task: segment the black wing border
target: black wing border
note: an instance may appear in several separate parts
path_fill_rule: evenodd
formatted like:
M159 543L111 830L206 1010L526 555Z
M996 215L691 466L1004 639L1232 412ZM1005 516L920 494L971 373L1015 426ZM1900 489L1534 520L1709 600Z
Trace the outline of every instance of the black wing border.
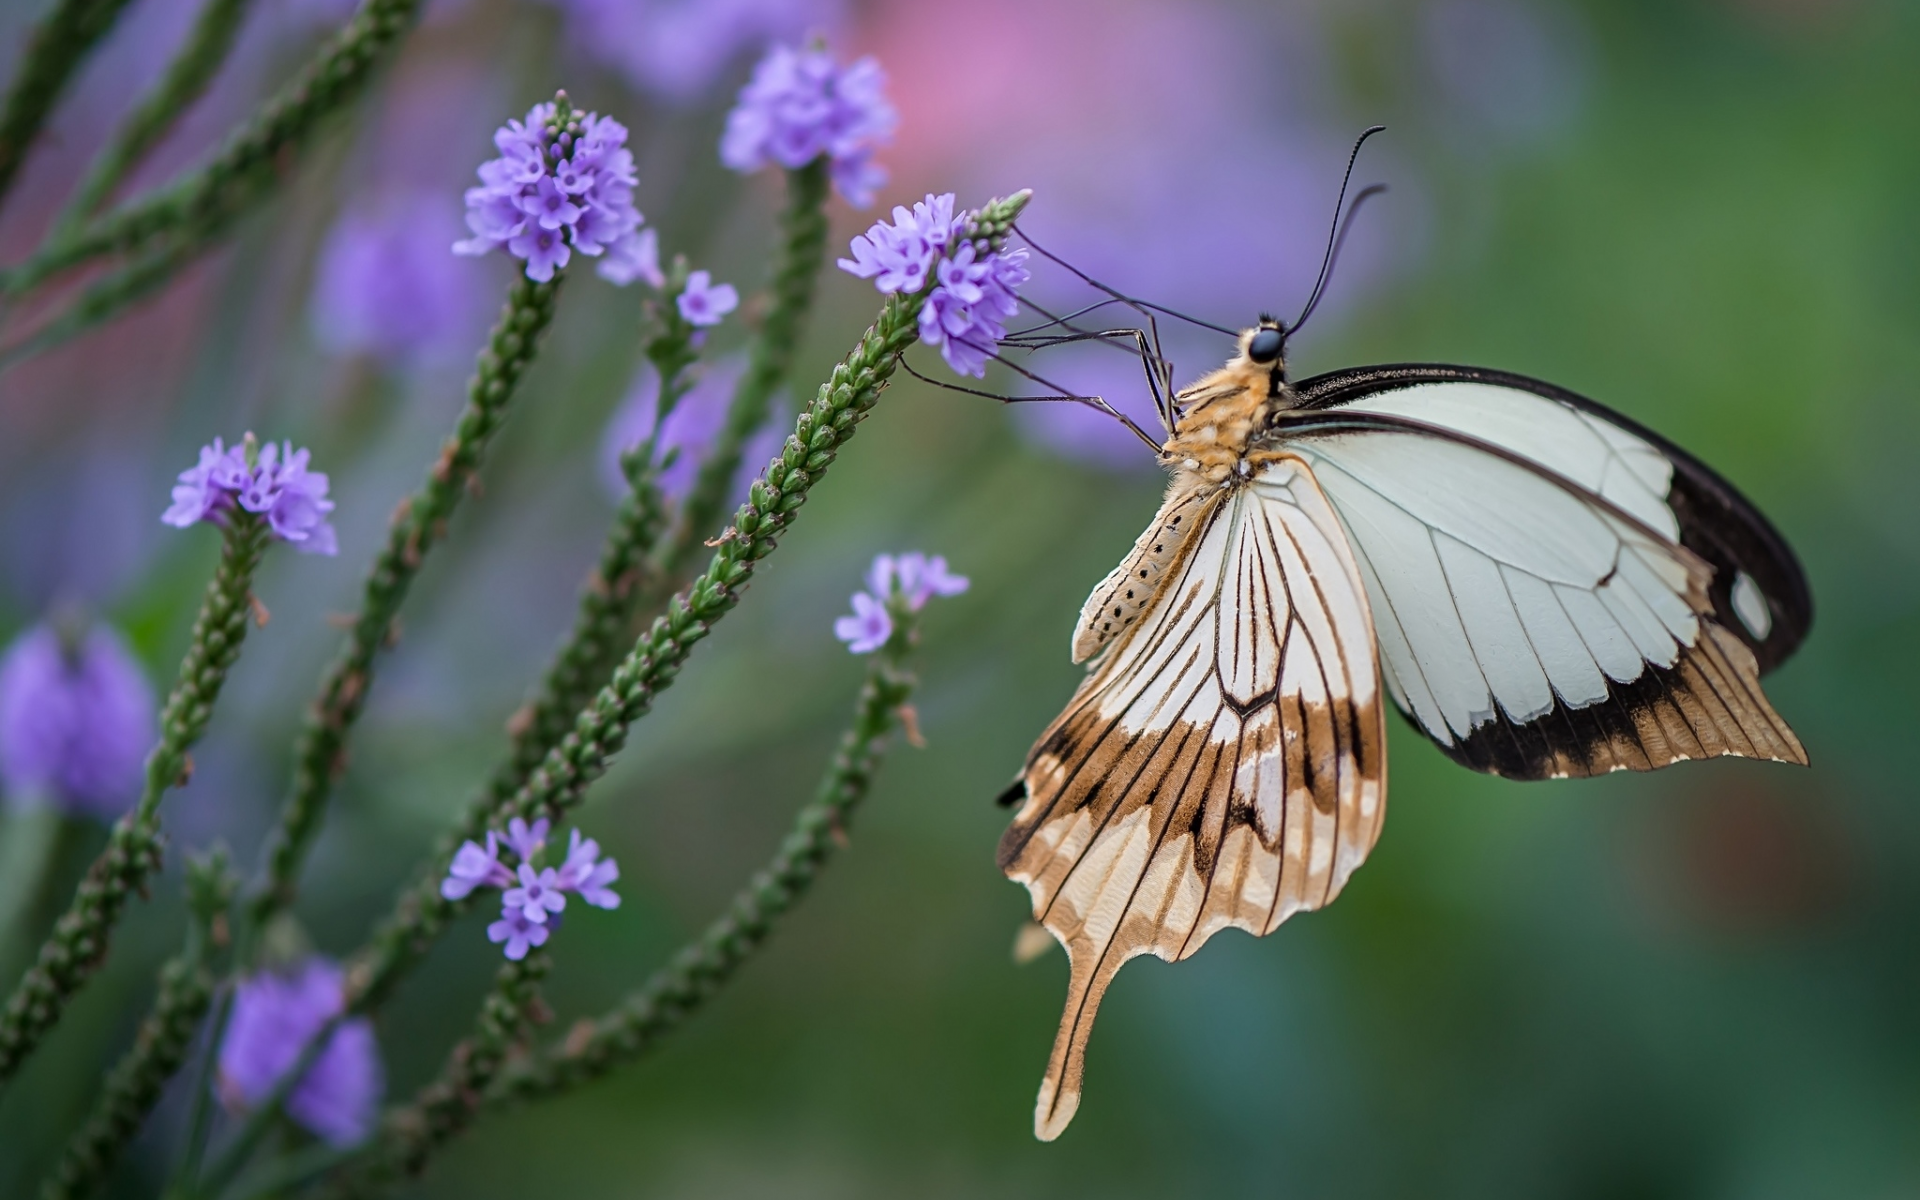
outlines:
M1799 647L1811 628L1814 610L1810 586L1799 560L1778 530L1737 488L1690 453L1635 420L1567 388L1524 375L1496 369L1431 363L1409 363L1348 368L1320 374L1291 385L1299 403L1286 413L1333 410L1370 395L1428 383L1477 382L1518 389L1588 412L1655 446L1675 468L1667 500L1679 524L1681 544L1715 567L1709 594L1720 624L1750 647L1763 674L1777 667ZM1766 639L1754 638L1732 607L1731 591L1741 570L1753 577L1769 604L1772 620Z

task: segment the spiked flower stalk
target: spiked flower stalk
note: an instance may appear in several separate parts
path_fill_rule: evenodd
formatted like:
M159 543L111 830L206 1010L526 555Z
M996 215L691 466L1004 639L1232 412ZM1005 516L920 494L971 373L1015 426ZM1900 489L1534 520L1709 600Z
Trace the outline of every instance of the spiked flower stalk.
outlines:
M0 110L0 198L5 195L57 99L82 61L115 22L128 0L60 0L34 30L20 56L18 72Z
M391 57L418 17L422 0L364 0L344 28L327 41L293 79L230 137L211 161L147 196L68 235L58 237L5 277L3 290L17 295L58 273L100 257L144 251L158 239L170 243L166 254L147 257L149 262L165 261L168 276L207 247L239 217L268 197L293 164L309 149L327 120L358 98L379 66ZM94 319L101 320L118 308L102 304ZM85 0L68 0L64 7L74 8Z
M508 1052L522 1042L541 1009L538 986L552 965L548 954L539 952L504 963L482 1005L473 1032L453 1049L440 1076L419 1091L412 1102L387 1116L378 1141L367 1155L328 1192L335 1197L370 1195L399 1177L418 1174L435 1150L467 1129L484 1096L507 1060Z
M802 809L774 858L736 895L726 913L682 949L617 1008L595 1020L580 1022L561 1042L508 1068L488 1095L489 1102L529 1099L564 1091L644 1055L708 1001L769 936L775 922L801 900L837 847L843 845L848 821L866 795L916 682L903 663L912 641L911 610L899 604L901 616L884 648L873 658L850 725L812 801Z
M177 680L162 713L160 740L147 760L143 790L137 806L114 824L107 847L91 866L69 908L39 952L38 959L0 1012L0 1083L4 1083L61 1015L66 1003L104 962L110 934L130 895L143 888L160 865L161 845L158 809L164 794L191 774L188 752L204 732L229 670L239 654L251 613L251 581L271 533L268 521L242 508L228 513L221 561L207 589Z
M110 199L117 186L175 126L179 119L205 91L231 51L252 0L206 0L184 46L154 88L117 131L112 142L94 161L56 227L62 235L73 232Z
M829 191L829 159L823 155L804 167L787 171L788 201L781 220L781 237L771 284L772 305L752 349L749 366L737 385L723 427L682 508L679 532L665 559L663 576L668 582L681 577L699 553L724 508L740 467L744 446L767 420L769 403L791 371L805 318L810 311L824 258L828 226L825 208Z
M654 308L660 325L644 351L661 378L652 435L623 455L620 463L630 485L602 547L600 560L580 594L573 629L548 668L538 694L516 713L510 725L512 743L508 758L496 769L484 793L470 803L464 822L440 848L447 855L462 841L480 838L495 815L570 728L574 717L604 682L628 635L649 574L648 559L665 522L665 507L657 479L656 442L668 416L693 383L688 372L698 359L694 345L697 329L680 314L676 301L686 285L685 264L678 264Z
M156 1102L162 1088L181 1063L212 997L213 978L208 961L225 939L224 917L237 886L223 852L218 852L189 865L187 885L192 922L184 950L162 967L156 1004L140 1027L133 1046L108 1075L105 1088L86 1122L68 1143L58 1166L41 1192L41 1200L80 1200L94 1190Z
M649 711L655 697L673 682L692 649L738 601L759 560L771 554L813 486L875 403L896 369L899 357L917 339L921 294L889 296L875 322L798 417L793 435L751 488L731 527L723 534L708 569L668 602L666 611L639 640L589 706L578 714L572 728L497 815L559 822L624 745L631 725ZM411 888L376 932L354 973L356 1010L375 1006L461 907L441 896L438 883L450 859L441 859L430 876ZM967 235L999 246L1031 194L1024 191L986 205L968 220Z
M366 580L361 608L339 653L327 671L296 748L293 784L269 843L267 880L251 904L252 929L257 930L292 899L299 871L333 785L344 766L344 747L351 728L363 709L379 650L394 638L396 618L426 554L445 534L448 521L468 488L552 317L560 276L545 284L518 277L469 384L467 405L420 488L395 511L387 541Z

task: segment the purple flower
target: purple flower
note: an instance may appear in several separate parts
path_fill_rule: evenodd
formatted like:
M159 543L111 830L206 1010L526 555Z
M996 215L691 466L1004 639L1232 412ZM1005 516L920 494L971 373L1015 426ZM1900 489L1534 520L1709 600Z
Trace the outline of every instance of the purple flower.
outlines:
M657 289L665 288L666 278L659 264L657 232L650 227L628 234L609 245L605 256L597 268L599 275L622 287L638 279Z
M903 205L894 207L892 225L880 221L849 244L853 259L840 259L836 265L860 278L871 278L881 293L917 293L925 283L933 262L953 238L958 225L954 217L955 194L949 193L936 197L930 193L909 212Z
M465 355L490 316L487 299L475 288L466 268L445 256L438 235L453 236L454 220L437 193L416 188L349 209L334 226L320 252L310 318L318 341L331 352L349 355L364 354L388 363L444 363Z
M568 857L558 873L558 883L562 890L576 891L587 904L609 910L619 907L620 897L608 886L619 879L618 867L612 859L600 859L598 843L592 839L584 839L577 828L572 831Z
M856 592L851 599L854 614L837 618L834 624L834 635L847 644L851 653L864 654L877 650L889 640L893 631L893 623L884 602L865 592Z
M1029 279L1025 249L989 253L976 264L967 245L941 264L940 282L925 300L919 315L920 341L939 347L946 362L955 372L980 378L999 341L1007 335L1003 321L1019 312L1017 289Z
M689 275L684 289L678 297L676 303L681 316L693 326L709 327L719 324L725 315L738 306L738 292L729 284L713 284L710 272L698 269Z
M41 800L109 820L130 808L140 789L144 759L156 736L155 697L144 675L119 635L99 624L76 637L64 638L51 625L39 624L25 631L0 659L0 789L11 804Z
M226 514L236 508L264 517L273 535L305 553L337 555L337 535L325 516L336 506L328 497L329 476L307 470L310 455L306 449L294 450L288 442L263 446L250 466L245 444L226 449L219 438L202 449L197 465L180 474L172 493L172 504L162 515L163 522L183 528L202 521L225 524Z
M518 866L517 876L520 886L506 890L503 895L503 903L507 911L520 910L527 920L537 924L546 924L550 915L557 914L564 910L566 901L561 889L558 871L549 867L537 871L525 861Z
M462 900L480 887L503 888L501 917L488 926L488 939L504 946L508 959L522 960L531 948L543 946L565 908L568 894L578 894L587 904L604 909L618 908L620 897L610 889L620 876L615 861L601 858L599 844L573 829L566 860L559 868L538 866L536 860L545 849L550 822L543 818L529 825L523 818L513 818L504 837L490 831L485 849L470 840L459 849L440 890L448 900ZM502 846L520 860L512 873L497 857Z
M908 552L895 560L894 571L900 593L911 610L919 611L932 596L954 596L965 592L971 584L968 578L951 574L943 556L927 556L918 552Z
M456 853L449 869L448 877L442 882L441 893L444 898L454 901L463 899L478 887L504 888L515 878L498 859L498 835L489 831L485 848L470 840L464 842Z
M494 135L501 156L482 164L477 172L483 185L466 191L467 222L473 236L454 245L455 253L478 256L501 248L525 261L527 277L545 283L569 263L574 252L595 258L614 251L599 273L620 285L642 277L635 238L643 220L632 200L637 176L625 126L610 118L570 112L564 121L556 104L549 101L530 110L524 123L511 120Z
M544 945L551 933L549 925L530 920L523 909L505 905L500 919L487 925L488 940L496 944L505 943L505 957L517 961L525 958L530 949Z
M701 464L724 425L730 400L747 363L743 356L733 356L711 363L693 387L677 401L662 426L655 447L655 463L661 466L655 480L664 495L674 501L684 500L692 487ZM641 445L653 431L658 407L659 378L651 364L642 366L628 395L609 422L602 444L600 472L610 495L624 496L630 488L620 461L625 453ZM766 422L744 447L741 466L734 482L733 500L743 498L752 477L777 451L788 427L781 404L773 404Z
M770 162L789 169L798 169L825 155L836 186L850 203L864 207L886 175L871 159L873 149L890 143L898 116L884 95L885 74L870 56L841 68L825 50L775 46L759 63L732 110L720 145L723 164L739 172L756 171Z
M243 980L238 986L218 1059L220 1096L233 1108L246 1109L262 1103L295 1063L306 1043L344 1009L343 974L338 966L322 958L310 958L288 975L265 973ZM284 1105L289 1116L334 1147L345 1147L363 1140L371 1130L384 1087L383 1072L370 1020L355 1017L339 1025Z
M539 818L530 825L522 818L516 817L510 820L505 842L522 861L533 859L544 847L551 824L546 818Z

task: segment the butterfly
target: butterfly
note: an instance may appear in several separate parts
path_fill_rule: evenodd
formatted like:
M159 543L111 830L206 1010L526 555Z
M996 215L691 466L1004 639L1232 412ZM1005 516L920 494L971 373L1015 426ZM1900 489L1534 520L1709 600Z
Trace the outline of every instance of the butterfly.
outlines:
M1579 777L1725 755L1807 764L1803 746L1763 693L1759 679L1801 644L1812 619L1810 588L1787 543L1735 488L1683 450L1625 417L1553 384L1495 370L1424 364L1353 368L1290 383L1284 362L1288 326L1267 316L1240 332L1235 357L1172 398L1160 460L1172 474L1163 505L1125 559L1090 594L1073 633L1072 657L1090 668L1065 710L1040 735L1003 802L1018 808L997 852L1004 873L1030 890L1035 920L1067 949L1068 1000L1035 1105L1036 1136L1057 1138L1079 1107L1089 1029L1118 967L1143 953L1178 962L1229 926L1264 936L1293 914L1330 904L1376 843L1386 811L1386 700L1457 763L1516 779Z

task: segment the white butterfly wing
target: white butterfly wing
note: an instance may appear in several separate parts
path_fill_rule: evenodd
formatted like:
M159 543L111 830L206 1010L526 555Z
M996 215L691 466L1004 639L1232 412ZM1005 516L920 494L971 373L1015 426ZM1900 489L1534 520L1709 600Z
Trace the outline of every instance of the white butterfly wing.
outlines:
M1279 455L1249 486L1172 495L1124 567L1095 590L1097 599L1119 579L1139 579L1137 559L1157 556L1157 584L1138 619L1122 625L1070 704L1034 745L1015 794L1022 804L1000 846L1000 865L1031 892L1036 918L1067 948L1071 974L1067 1004L1036 1108L1036 1133L1049 1141L1065 1127L1078 1104L1086 1042L1098 1004L1119 966L1142 953L1178 961L1225 927L1266 934L1292 914L1329 903L1373 846L1384 814L1385 744L1375 652L1365 590L1338 519L1300 460ZM1182 514L1183 530L1176 541L1171 517Z
M1784 654L1805 628L1804 583L1790 557L1757 555L1751 522L1772 533L1744 501L1704 536L1693 492L1704 469L1647 435L1550 396L1478 380L1430 381L1379 391L1284 423L1281 443L1310 462L1349 533L1374 613L1388 689L1417 726L1457 760L1481 770L1527 778L1655 768L1683 759L1727 754L1805 763L1804 749L1760 691L1758 650ZM1743 613L1739 604L1759 573L1774 581L1779 598ZM1719 564L1682 544L1690 532Z

